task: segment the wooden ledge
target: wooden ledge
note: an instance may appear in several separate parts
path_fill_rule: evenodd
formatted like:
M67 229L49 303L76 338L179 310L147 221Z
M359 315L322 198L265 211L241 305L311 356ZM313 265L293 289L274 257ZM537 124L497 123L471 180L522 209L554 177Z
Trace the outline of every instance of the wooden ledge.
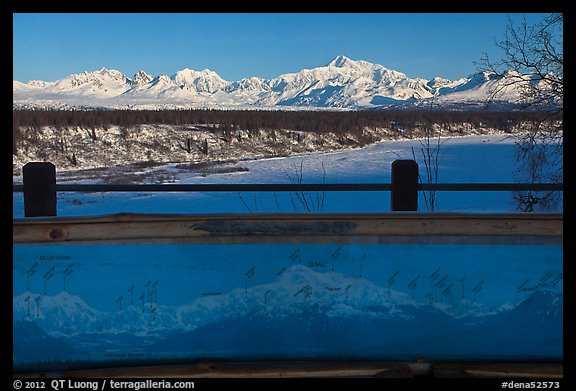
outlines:
M177 243L217 243L221 244L254 243L270 244L299 243L325 244L336 243L348 244L393 243L475 243L498 244L561 244L563 235L563 214L516 214L392 213L388 214L247 214L190 215L140 214L118 214L102 216L83 217L17 219L13 221L13 244L100 244L158 243L162 244Z

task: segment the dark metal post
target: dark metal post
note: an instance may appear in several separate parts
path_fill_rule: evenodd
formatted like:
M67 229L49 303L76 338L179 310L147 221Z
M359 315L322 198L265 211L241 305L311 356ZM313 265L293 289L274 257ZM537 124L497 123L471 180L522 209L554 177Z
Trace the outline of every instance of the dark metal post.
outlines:
M418 164L413 160L395 160L391 166L391 211L417 211L418 205Z
M56 193L55 189L56 181L56 172L55 167L52 163L44 162L32 162L26 164L23 168L23 179L24 201L25 217L32 217L53 216L57 216L56 205Z

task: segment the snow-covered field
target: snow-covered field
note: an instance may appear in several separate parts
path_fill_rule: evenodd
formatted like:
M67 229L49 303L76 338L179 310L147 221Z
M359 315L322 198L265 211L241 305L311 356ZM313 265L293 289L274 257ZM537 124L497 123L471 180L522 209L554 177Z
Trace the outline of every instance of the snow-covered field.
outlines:
M147 174L149 183L159 176L174 183L229 183L296 183L298 175L302 175L302 183L390 183L390 164L398 158L411 159L413 147L419 162L421 176L425 178L425 167L419 158L421 145L419 140L385 141L359 149L239 162L225 167L231 173L211 174L209 169L194 172L177 164L169 164L141 170L140 174ZM280 193L231 193L96 193L92 194L62 193L58 194L58 216L89 215L125 212L174 213L303 212L302 206L297 202L292 202L290 194ZM517 166L514 141L501 135L492 135L442 139L441 154L438 183L501 183L522 181L523 177L515 172ZM441 192L437 194L439 211L482 212L516 211L511 192ZM390 210L390 192L334 192L323 194L323 212L385 212ZM23 217L23 195L15 192L13 203L14 217ZM98 179L77 181L74 171L68 171L65 176L75 182L98 183ZM419 202L421 210L426 211L422 195ZM310 194L315 200L319 194ZM130 172L133 178L139 173ZM16 182L22 178L14 177Z
M113 362L131 360L143 362L174 358L294 359L339 358L414 360L422 356L429 360L470 359L562 359L562 246L541 245L386 245L134 245L14 246L14 362L17 368L50 368L55 365L90 365L89 361ZM220 174L196 173L169 165L152 168L163 175L168 172L175 183L290 183L302 167L303 183L389 183L391 162L398 158L410 158L419 140L380 143L360 149L235 163L248 170ZM87 194L61 193L58 202L58 216L90 215L121 212L206 213L303 211L287 194L189 193ZM516 181L514 143L498 135L444 140L439 182L512 182ZM442 193L438 193L440 211L514 211L510 193ZM390 200L388 192L325 194L323 212L389 212ZM14 218L23 216L22 195L14 194Z

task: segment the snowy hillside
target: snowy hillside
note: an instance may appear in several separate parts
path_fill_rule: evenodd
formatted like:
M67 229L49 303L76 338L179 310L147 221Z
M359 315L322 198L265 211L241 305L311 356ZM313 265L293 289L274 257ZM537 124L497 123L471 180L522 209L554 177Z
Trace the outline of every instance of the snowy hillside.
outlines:
M486 72L452 81L436 77L430 81L420 78L411 78L400 72L388 69L381 65L359 60L352 60L344 56L338 56L325 66L303 70L269 79L253 77L232 82L224 80L215 72L208 69L200 71L184 68L171 77L166 75L152 76L141 70L131 78L116 70L103 69L96 71L78 73L54 82L32 81L25 83L13 81L13 103L17 106L73 107L78 106L128 108L226 107L243 108L320 108L347 109L393 107L405 107L425 105L432 99L435 106L453 108L459 105L466 108L483 104L501 80ZM502 104L508 107L519 99L517 91L511 89L502 95Z
M164 162L231 162L237 160L277 157L316 152L355 149L377 142L402 138L418 138L423 132L421 127L411 129L407 124L406 129L390 126L367 128L357 131L353 128L345 133L329 132L305 132L286 129L237 130L231 135L201 124L173 125L154 124L131 126L44 126L40 127L20 126L20 136L13 159L13 173L18 174L27 162L49 160L60 169L72 169L105 168L131 164L151 166ZM500 129L485 125L479 126L469 123L447 125L433 124L434 130L446 137L452 136L505 133ZM522 129L524 123L520 122L514 129Z

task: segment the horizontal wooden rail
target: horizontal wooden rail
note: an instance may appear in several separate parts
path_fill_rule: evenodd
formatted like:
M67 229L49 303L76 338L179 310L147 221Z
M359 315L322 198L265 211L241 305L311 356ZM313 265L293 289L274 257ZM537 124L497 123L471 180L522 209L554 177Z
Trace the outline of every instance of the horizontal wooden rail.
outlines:
M447 214L395 213L391 214L311 214L189 215L120 214L95 217L17 219L13 221L13 244L76 244L185 243L207 243L226 244L249 243L274 244L297 243L324 244L334 243L347 244L412 243L474 243L497 244L561 244L563 235L563 214Z
M389 183L368 183L364 184L56 184L50 189L57 192L284 192L307 191L391 191L393 186ZM417 185L419 191L523 191L563 191L563 183L441 183L433 184L421 183ZM13 192L23 192L25 186L13 183Z
M418 191L563 191L563 183L449 183L445 184L429 183L419 183L418 164L413 160L396 160L391 165L391 183L351 184L304 184L300 183L282 184L56 184L56 167L50 162L29 162L23 168L23 185L13 184L13 192L24 192L24 216L29 217L44 217L57 215L57 192L311 192L324 192L345 191L349 192L366 191L390 191L391 211L418 211Z

